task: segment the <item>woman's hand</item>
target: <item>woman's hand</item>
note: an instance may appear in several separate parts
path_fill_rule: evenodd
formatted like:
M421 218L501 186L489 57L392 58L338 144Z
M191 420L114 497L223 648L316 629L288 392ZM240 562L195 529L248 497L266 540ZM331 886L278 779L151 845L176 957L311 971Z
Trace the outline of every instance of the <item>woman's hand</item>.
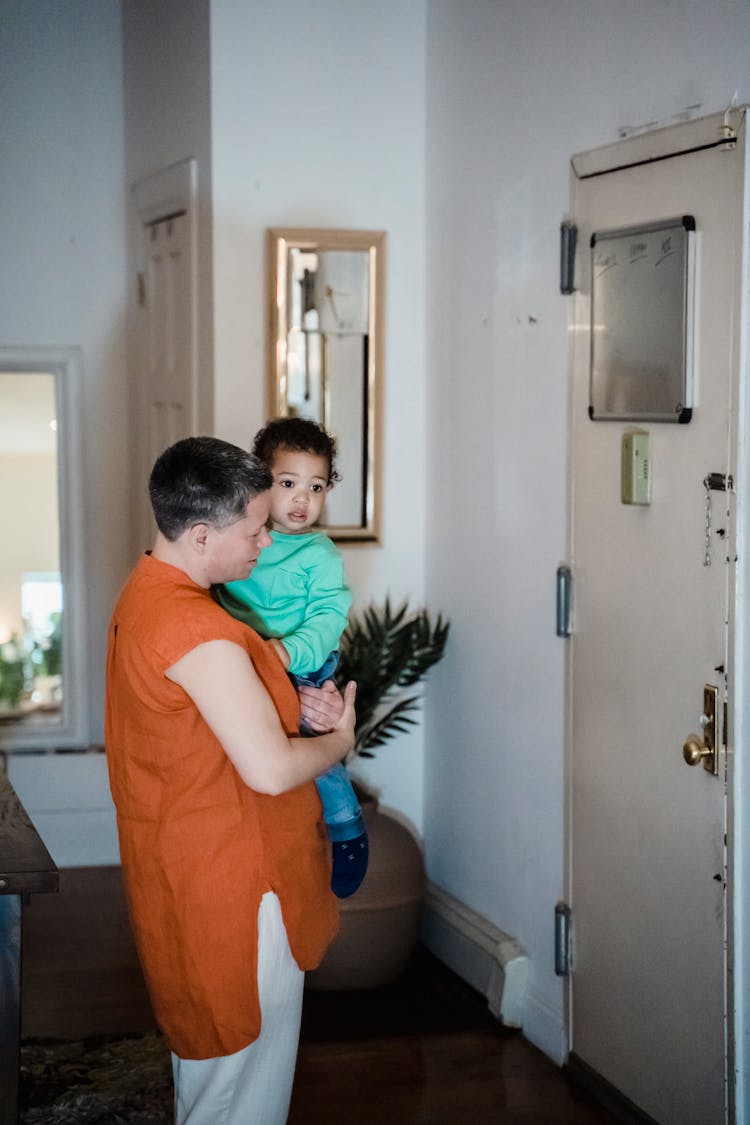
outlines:
M352 736L355 721L354 702L356 691L356 685L353 680L347 685L343 697L332 681L326 681L321 687L303 686L298 687L302 717L309 726L318 733L325 733L334 729L351 726Z
M349 681L345 686L343 697L344 708L340 718L333 729L345 735L349 743L347 754L354 748L356 716L355 710L356 690L356 681Z

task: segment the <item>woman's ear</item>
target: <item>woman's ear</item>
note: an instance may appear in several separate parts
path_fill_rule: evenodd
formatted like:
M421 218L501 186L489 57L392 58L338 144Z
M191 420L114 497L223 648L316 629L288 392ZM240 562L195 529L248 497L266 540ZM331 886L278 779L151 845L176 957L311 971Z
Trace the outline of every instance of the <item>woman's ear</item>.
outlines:
M191 547L199 554L204 553L207 543L210 531L208 523L198 523L191 526L188 533L188 536Z

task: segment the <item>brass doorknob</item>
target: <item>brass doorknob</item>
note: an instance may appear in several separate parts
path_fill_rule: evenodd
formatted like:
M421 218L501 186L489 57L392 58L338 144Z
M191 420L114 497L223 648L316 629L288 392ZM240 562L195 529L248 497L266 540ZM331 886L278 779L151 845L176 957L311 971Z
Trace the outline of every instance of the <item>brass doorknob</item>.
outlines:
M696 766L704 759L713 754L712 749L704 743L700 736L691 733L688 737L683 746L683 756L686 763L691 766Z

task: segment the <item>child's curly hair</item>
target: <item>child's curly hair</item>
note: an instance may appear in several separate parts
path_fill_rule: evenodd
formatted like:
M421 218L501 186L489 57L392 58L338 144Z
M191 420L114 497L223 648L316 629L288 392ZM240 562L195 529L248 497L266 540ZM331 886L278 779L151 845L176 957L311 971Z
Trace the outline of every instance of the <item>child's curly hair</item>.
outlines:
M280 417L269 421L255 436L251 452L270 468L275 451L281 448L297 452L310 453L324 457L328 460L328 472L327 483L330 485L342 479L335 466L336 450L336 439L325 430L323 426L313 420L299 417Z

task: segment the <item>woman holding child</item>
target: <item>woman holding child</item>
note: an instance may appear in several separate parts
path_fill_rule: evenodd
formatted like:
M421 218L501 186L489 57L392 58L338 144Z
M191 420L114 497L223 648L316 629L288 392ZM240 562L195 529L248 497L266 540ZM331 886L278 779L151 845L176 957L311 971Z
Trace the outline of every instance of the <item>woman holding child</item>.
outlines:
M249 577L268 539L270 471L249 453L216 438L188 438L167 449L155 463L149 493L158 529L152 551L141 557L119 597L110 626L107 672L106 743L111 787L117 811L122 865L134 931L154 1012L173 1053L176 1122L196 1125L280 1125L286 1120L298 1043L304 969L316 967L337 928L337 902L330 888L331 857L314 779L344 758L354 743L354 684L348 685L342 700L332 685L299 688L304 718L319 736L299 738L299 699L273 646L216 604L211 587Z

